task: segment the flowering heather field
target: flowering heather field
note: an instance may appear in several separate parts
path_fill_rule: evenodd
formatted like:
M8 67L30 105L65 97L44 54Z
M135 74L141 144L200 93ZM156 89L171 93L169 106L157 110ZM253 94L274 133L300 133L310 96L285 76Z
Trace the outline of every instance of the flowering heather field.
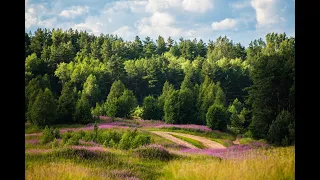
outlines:
M219 138L220 141L232 139L232 136L226 133L212 130L204 126L198 125L181 125L165 124L161 121L135 120L117 120L113 122L106 119L99 124L99 129L111 129L122 133L124 129L137 127L140 131L139 132L150 135L151 139L151 144L138 147L134 149L124 150L115 147L105 146L96 142L80 139L78 144L74 145L63 145L61 137L57 139L58 145L54 147L52 142L41 144L40 139L42 132L37 132L25 137L25 171L27 180L48 179L60 180L61 179L114 179L151 180L161 179L186 180L193 179L197 180L208 179L275 179L294 179L294 147L285 147L283 148L273 147L263 142L259 142L253 141L247 144L233 145L223 149L209 149L207 148L199 149L188 148L171 141L148 131L154 129L166 131L173 131L205 137L209 139ZM76 131L93 131L93 124L76 128L64 127L60 129L61 135L69 130Z

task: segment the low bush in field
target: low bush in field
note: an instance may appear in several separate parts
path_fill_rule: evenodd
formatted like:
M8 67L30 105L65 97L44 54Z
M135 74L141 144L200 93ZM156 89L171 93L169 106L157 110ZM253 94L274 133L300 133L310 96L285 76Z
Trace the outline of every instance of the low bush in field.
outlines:
M137 129L135 129L132 131L128 129L122 136L120 141L118 145L119 148L122 149L131 149L136 148L143 145L150 144L150 136L142 134L137 131Z
M137 129L133 130L133 131L129 129L125 131L118 131L109 129L107 130L98 130L96 135L95 133L97 132L87 131L80 131L72 132L68 131L62 135L62 144L65 145L78 145L80 144L80 140L83 140L89 142L94 142L105 146L108 147L118 148L127 150L128 149L133 149L143 145L150 144L151 140L150 136L137 131Z
M60 145L59 144L56 138L55 138L52 143L52 149L56 148Z
M165 161L172 159L174 157L162 146L153 144L151 145L143 146L139 148L134 151L137 156L141 158L148 159L153 159Z
M53 129L48 127L47 125L43 131L43 133L41 137L40 138L40 144L45 144L54 140L55 136L54 135L54 131Z
M40 144L45 144L52 141L56 138L57 139L61 137L60 132L57 128L54 131L52 127L49 128L47 125L44 129L42 134L40 138Z
M62 137L62 144L65 145L79 145L79 142L83 135L80 131L78 132L69 132L71 131L64 133Z

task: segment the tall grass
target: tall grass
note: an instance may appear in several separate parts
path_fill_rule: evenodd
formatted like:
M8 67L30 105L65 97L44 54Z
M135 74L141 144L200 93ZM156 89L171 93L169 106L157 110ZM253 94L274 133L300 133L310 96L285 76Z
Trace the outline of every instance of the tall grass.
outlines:
M176 160L171 162L166 166L164 168L164 176L160 179L172 179L187 180L191 179L196 180L222 179L231 180L240 180L275 179L279 180L284 179L294 179L295 170L294 167L294 147L286 147L284 148L260 149L252 151L250 156L246 158L241 158L234 160L225 160L205 159L197 160L199 159Z

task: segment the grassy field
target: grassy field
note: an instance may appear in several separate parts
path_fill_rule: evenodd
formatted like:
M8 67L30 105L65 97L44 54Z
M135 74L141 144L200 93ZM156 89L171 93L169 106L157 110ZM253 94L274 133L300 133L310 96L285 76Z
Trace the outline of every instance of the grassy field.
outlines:
M255 147L249 145L255 141L248 139L242 140L243 145L229 147L223 152L207 149L200 149L194 152L178 145L176 143L149 132L148 129L166 131L178 132L196 135L212 139L216 138L221 141L231 141L234 137L228 134L214 131L208 132L180 128L157 128L150 127L146 128L138 128L135 136L140 138L127 139L127 142L119 139L115 140L119 146L103 145L103 139L96 142L87 139L95 132L76 132L69 134L73 140L73 136L81 139L77 145L67 143L63 144L64 133L58 138L57 145L53 147L53 141L41 145L40 140L43 135L31 135L25 136L25 167L26 179L34 180L47 179L51 180L80 179L120 179L144 180L169 179L197 179L201 180L214 179L294 179L294 147L281 147L263 146ZM119 138L124 137L128 129L114 128L99 131L101 137L106 138L111 138L108 136L114 136L118 133ZM147 137L151 137L146 145L136 146L123 150L119 144L123 144L133 142L138 143ZM192 139L173 135L196 146L202 148L201 143ZM27 128L29 133L43 132L39 129L35 129L30 124ZM135 133L134 128L130 128L131 135ZM71 126L59 126L62 128L68 128ZM121 123L129 123L122 120Z
M182 160L175 160L167 164L164 168L164 173L161 179L187 180L190 179L198 180L221 179L247 180L266 179L294 179L295 170L294 167L294 147L288 147L284 148L274 148L266 150L255 150L246 154L240 155L239 159L228 159L224 160L210 159L199 159L195 158Z

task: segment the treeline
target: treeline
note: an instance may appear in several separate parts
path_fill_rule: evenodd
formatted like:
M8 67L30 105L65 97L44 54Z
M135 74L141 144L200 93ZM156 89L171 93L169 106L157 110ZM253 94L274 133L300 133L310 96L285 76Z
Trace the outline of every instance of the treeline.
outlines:
M65 31L43 29L39 29L33 33L25 33L25 82L26 86L25 101L25 120L39 126L61 123L87 123L93 121L93 116L106 115L113 117L127 117L138 116L144 119L152 119L163 120L168 123L189 123L206 125L211 128L241 134L255 138L263 138L279 145L288 145L294 143L295 109L295 39L284 34L270 33L266 35L266 43L261 39L252 41L247 48L224 37L220 37L213 41L209 40L207 44L200 39L187 40L180 38L178 43L170 38L166 40L160 36L155 42L147 36L142 42L138 36L132 41L125 41L119 37L111 35L105 35L95 36L84 31L71 30Z

